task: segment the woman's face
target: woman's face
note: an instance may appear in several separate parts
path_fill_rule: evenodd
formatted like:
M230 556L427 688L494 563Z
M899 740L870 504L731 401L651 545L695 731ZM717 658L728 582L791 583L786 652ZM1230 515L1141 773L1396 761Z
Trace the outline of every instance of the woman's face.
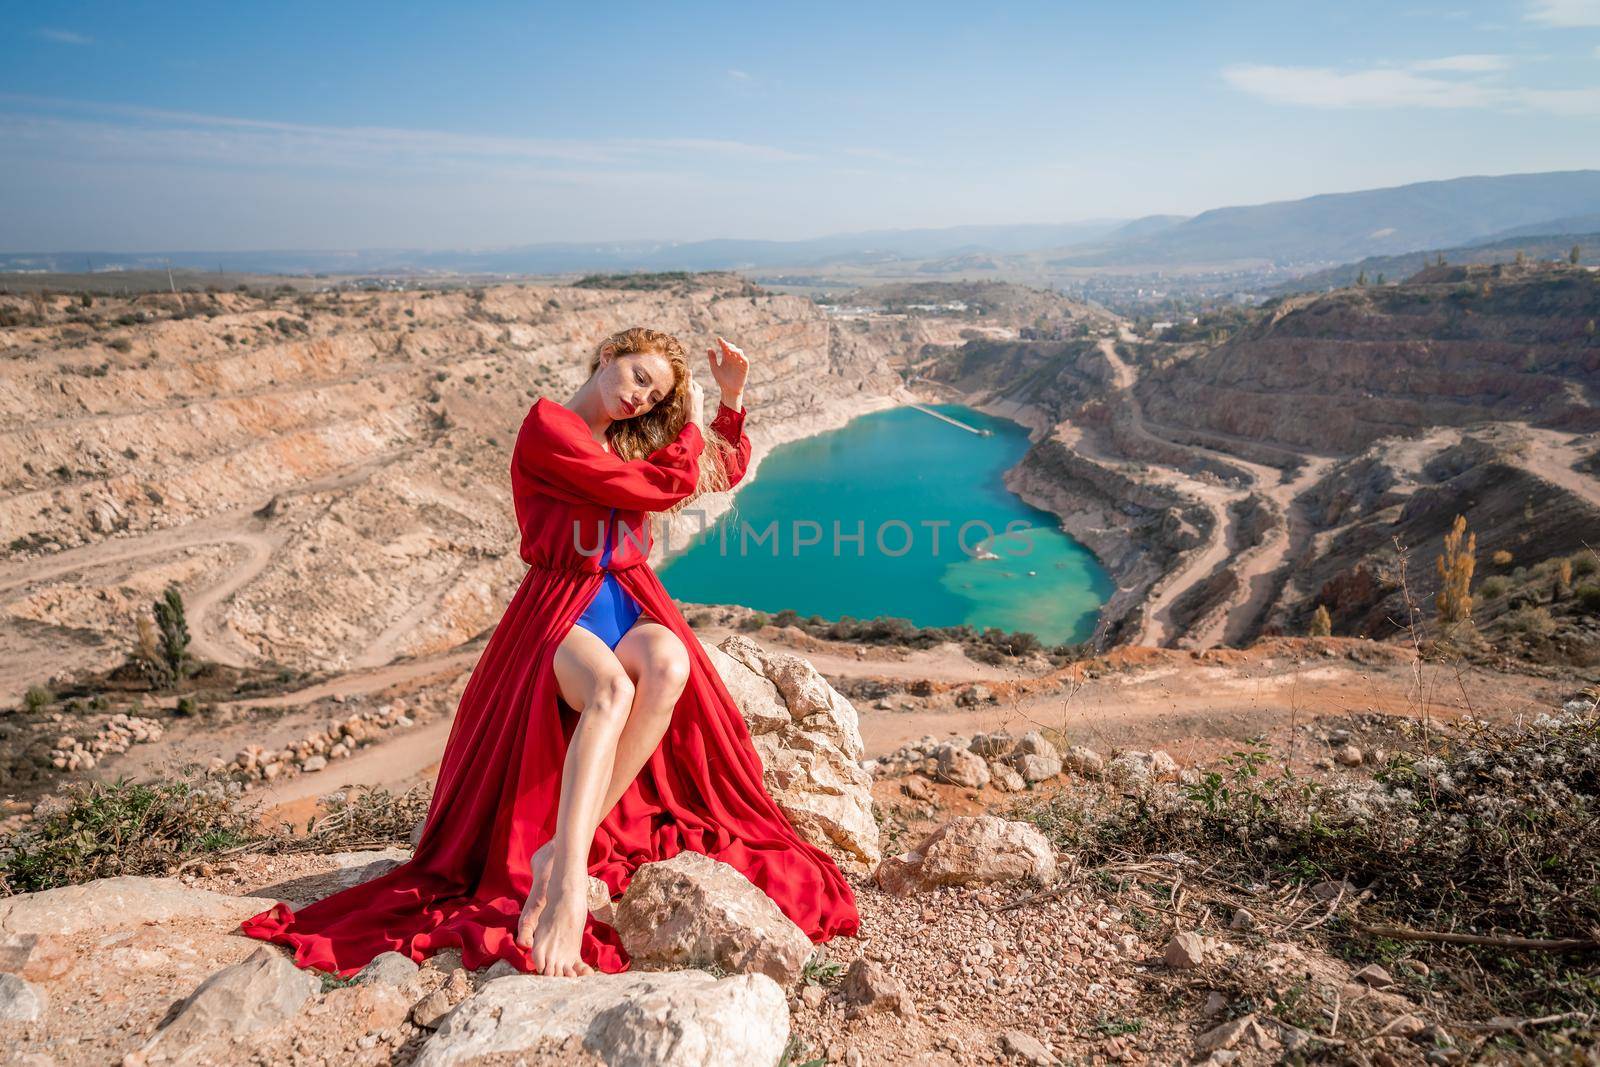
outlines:
M601 395L608 416L614 420L630 419L643 414L670 395L674 382L671 364L665 356L655 351L614 356L601 369Z

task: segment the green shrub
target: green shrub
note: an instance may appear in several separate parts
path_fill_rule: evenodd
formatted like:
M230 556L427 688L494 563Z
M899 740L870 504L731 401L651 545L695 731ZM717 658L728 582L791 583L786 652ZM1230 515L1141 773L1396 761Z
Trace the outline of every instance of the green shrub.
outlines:
M1102 783L1070 779L1062 789L1020 795L995 814L1031 822L1085 872L1175 850L1200 861L1212 884L1347 881L1367 892L1326 917L1326 936L1349 958L1369 958L1383 946L1356 923L1541 938L1587 938L1600 923L1600 784L1600 717L1591 711L1539 716L1518 724L1434 723L1425 734L1408 719L1401 750L1370 778L1343 778L1322 782L1299 777L1259 740L1188 784L1109 789ZM1410 950L1433 966L1439 980L1483 1000L1483 1010L1521 1016L1600 1011L1592 958L1579 954L1505 952L1492 946L1416 945Z
M114 783L75 783L67 788L65 807L0 843L0 880L8 893L30 892L107 877L123 875L167 875L185 858L231 847L253 837L251 816L234 810L227 799L175 780L148 784L119 777Z
M1526 606L1509 613L1502 620L1504 626L1513 631L1530 636L1548 636L1556 631L1555 621L1548 610L1541 606Z
M180 589L174 584L168 584L161 599L153 603L153 610L160 633L160 647L165 663L175 678L182 678L192 673L197 665L188 650L190 637L186 624L185 613Z

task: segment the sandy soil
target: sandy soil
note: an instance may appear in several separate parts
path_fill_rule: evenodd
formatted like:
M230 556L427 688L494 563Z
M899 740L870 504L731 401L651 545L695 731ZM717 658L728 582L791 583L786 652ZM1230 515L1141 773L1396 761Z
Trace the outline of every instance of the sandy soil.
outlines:
M1203 653L1143 648L1121 649L1089 664L1033 673L978 664L948 648L895 655L884 649L853 649L770 627L753 635L769 648L790 650L807 658L838 688L869 680L894 685L920 679L933 683L933 695L918 698L900 690L878 701L856 700L867 757L881 756L912 740L996 730L1050 729L1071 742L1102 750L1166 748L1181 763L1202 762L1232 751L1250 738L1265 735L1292 751L1294 727L1319 717L1369 714L1508 719L1535 714L1559 703L1569 686L1531 675L1426 667L1418 676L1404 648L1355 639L1272 639L1247 650L1215 650ZM468 652L366 672L248 706L286 709L270 726L260 717L212 729L174 725L160 743L139 746L101 766L99 774L156 773L214 753L228 758L246 743L282 744L328 718L327 710L305 710L306 703L332 695L386 699L462 683L478 652ZM320 772L292 776L259 786L253 794L270 820L302 824L325 794L354 784L380 786L397 792L433 782L452 719L442 716L396 730ZM964 708L954 698L968 683L984 686L994 701ZM702 634L712 645L734 631L710 628Z

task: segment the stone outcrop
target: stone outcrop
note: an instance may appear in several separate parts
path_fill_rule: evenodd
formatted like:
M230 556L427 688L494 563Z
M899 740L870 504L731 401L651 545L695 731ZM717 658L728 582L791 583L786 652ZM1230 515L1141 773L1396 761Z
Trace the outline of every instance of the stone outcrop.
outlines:
M863 749L856 710L803 657L768 651L744 635L734 635L705 650L744 716L764 769L764 784L801 836L830 853L843 867L859 869L880 860L877 823L872 812L871 777L859 764Z
M815 947L804 932L782 912L775 902L732 866L698 852L684 851L668 860L643 864L637 869L615 907L613 923L635 967L641 970L714 966L725 972L761 973L786 986L797 980Z
M1590 270L1520 270L1504 264L1488 268L1447 267L1397 286L1351 288L1289 301L1278 313L1250 324L1222 344L1184 360L1173 360L1141 378L1137 391L1146 416L1157 423L1255 441L1340 453L1358 452L1379 438L1436 426L1459 426L1499 419L1528 421L1575 432L1600 429L1600 414L1573 385L1600 372L1600 350L1581 341L1600 301L1600 282Z
M876 882L886 891L898 895L950 885L972 885L1031 878L1044 883L1055 877L1056 863L1054 852L1045 836L1030 824L983 815L950 819L906 853L884 860L875 873Z
M455 1067L488 1062L619 1067L745 1067L777 1063L789 1036L789 1009L781 987L763 974L746 974L720 979L699 970L668 973L630 972L567 978L515 975L494 979L445 1017L416 1060L416 1067Z
M322 985L316 975L295 965L287 956L265 944L243 961L214 973L197 987L167 1024L162 1027L140 1051L140 1060L146 1064L170 1062L199 1062L198 1047L209 1040L245 1034L278 1024L292 1017Z
M67 934L124 925L132 921L150 923L183 920L208 920L233 925L274 905L277 899L233 896L186 887L175 877L116 876L77 885L65 886L0 900L0 930L13 934Z

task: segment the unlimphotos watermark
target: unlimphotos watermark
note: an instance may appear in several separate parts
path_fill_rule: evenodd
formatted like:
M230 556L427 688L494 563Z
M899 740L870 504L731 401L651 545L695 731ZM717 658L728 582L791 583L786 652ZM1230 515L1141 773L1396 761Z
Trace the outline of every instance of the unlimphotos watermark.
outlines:
M850 554L846 546L854 546L854 556L865 557L869 543L881 555L898 558L920 550L936 557L951 536L960 551L971 557L1028 556L1034 544L1027 533L1039 529L1021 518L1008 521L1000 532L984 519L973 518L958 524L951 519L921 519L913 522L898 518L877 521L869 534L866 520L858 519L853 523L794 518L783 524L775 518L758 528L741 517L735 522L713 523L701 509L686 508L676 514L693 517L699 526L685 537L689 546L709 541L713 529L720 554L790 556L797 557L814 549L840 556ZM573 548L583 556L601 556L605 549L607 519L573 521ZM642 554L648 549L650 535L647 523L634 528L618 520L613 534L614 550L627 541ZM666 551L673 551L681 523L667 523L664 541Z

